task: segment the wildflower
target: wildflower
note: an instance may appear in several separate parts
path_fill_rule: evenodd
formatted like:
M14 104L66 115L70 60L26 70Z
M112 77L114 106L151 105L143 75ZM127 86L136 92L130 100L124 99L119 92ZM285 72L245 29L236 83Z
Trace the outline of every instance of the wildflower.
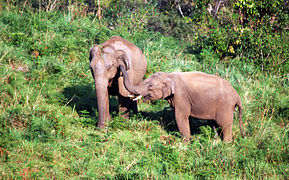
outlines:
M229 46L229 52L234 53L235 53L234 48L231 46Z

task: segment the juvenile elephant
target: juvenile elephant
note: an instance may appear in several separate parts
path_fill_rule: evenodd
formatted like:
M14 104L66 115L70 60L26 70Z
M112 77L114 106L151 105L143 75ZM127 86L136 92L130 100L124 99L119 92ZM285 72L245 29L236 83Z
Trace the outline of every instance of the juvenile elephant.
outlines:
M218 125L222 128L223 138L224 141L231 141L232 137L232 133L233 115L235 110L235 106L239 106L239 124L242 135L243 136L241 115L242 111L241 99L234 88L225 80L219 77L200 72L179 72L169 73L159 72L154 74L136 86L131 84L128 76L124 67L120 66L120 68L123 73L125 87L132 93L136 95L140 95L144 97L144 101L149 100L166 99L175 110L175 117L178 128L185 141L189 140L191 135L189 123L189 115L201 119L211 119L216 121Z
M100 45L95 46L90 49L90 67L94 80L97 99L98 113L99 116L98 127L103 128L105 127L105 121L110 120L109 109L109 95L117 95L120 108L119 109L120 112L124 112L126 118L130 109L134 112L137 112L137 103L129 99L129 95L131 94L124 86L123 82L123 78L120 74L119 66L122 65L127 72L127 76L131 81L132 85L137 85L141 82L146 71L147 65L147 61L145 57L139 48L131 42L127 41L122 38L118 36L115 36Z

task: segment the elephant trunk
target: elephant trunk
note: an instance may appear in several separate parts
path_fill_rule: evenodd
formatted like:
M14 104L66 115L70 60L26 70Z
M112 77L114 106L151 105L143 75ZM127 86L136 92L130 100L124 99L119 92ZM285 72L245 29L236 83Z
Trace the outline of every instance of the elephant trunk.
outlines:
M126 71L124 66L122 65L120 65L120 69L123 74L124 78L124 85L127 90L131 93L135 95L140 95L142 94L141 87L140 85L136 86L132 84L131 84L127 71Z
M98 123L98 127L102 129L105 127L105 122L108 120L110 120L109 111L109 101L108 92L107 85L108 87L108 82L101 78L95 78L95 86L97 99L98 113L99 118Z

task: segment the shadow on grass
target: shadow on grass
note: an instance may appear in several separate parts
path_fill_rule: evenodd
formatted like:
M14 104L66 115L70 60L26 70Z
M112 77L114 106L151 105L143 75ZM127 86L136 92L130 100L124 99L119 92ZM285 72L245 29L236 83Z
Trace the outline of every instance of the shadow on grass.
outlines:
M169 132L179 132L176 122L175 118L174 111L173 109L169 107L165 107L163 110L155 112L146 112L142 111L140 112L143 117L150 121L154 120L158 120L165 130ZM199 119L192 117L190 117L189 122L190 120L190 125L191 135L199 134L202 132L201 131L200 127L205 126L210 126L213 130L213 126L217 128L219 128L218 127L217 123L213 120L207 120ZM218 133L220 134L219 130Z
M97 105L97 101L95 93L95 89L90 85L76 85L74 86L66 87L63 92L62 92L65 98L64 103L69 106L75 109L80 117L85 117L90 119L89 121L81 122L85 125L96 125L98 121ZM156 112L152 112L140 111L140 114L145 118L150 121L154 120L158 120L165 130L171 132L179 132L176 123L173 109L169 107L165 107L164 109ZM218 127L215 121L209 120L201 120L196 118L190 117L190 127L192 135L201 133L200 127L208 125L208 126L213 127L213 126ZM113 118L113 114L118 114L118 101L116 96L110 96L109 100L110 108L110 114Z
M201 46L191 45L187 45L185 50L184 53L189 54L193 54L199 57L203 49Z
M91 85L74 85L76 86L65 87L62 93L64 95L65 99L64 101L66 105L70 106L75 109L80 117L84 117L89 118L94 121L87 123L90 125L96 125L98 121L97 101L96 97L95 90ZM117 114L118 110L118 104L117 97L115 96L110 96L109 98L110 114Z

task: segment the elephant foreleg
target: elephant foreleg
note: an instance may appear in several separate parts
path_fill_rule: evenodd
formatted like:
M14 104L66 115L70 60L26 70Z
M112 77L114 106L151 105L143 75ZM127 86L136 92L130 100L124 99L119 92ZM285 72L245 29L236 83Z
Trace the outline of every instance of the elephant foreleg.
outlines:
M182 139L186 142L190 140L191 134L189 122L189 114L187 113L185 113L178 109L175 109L175 116L177 125L182 137L184 138Z

